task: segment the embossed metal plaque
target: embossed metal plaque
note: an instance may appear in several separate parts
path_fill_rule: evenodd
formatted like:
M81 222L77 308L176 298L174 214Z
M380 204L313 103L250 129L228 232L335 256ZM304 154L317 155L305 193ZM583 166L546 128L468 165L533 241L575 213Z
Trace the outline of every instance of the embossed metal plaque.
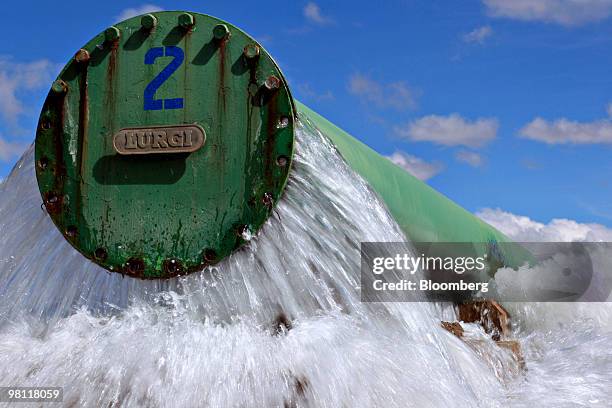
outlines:
M206 136L204 131L199 125L178 125L170 127L126 128L121 130L113 136L113 145L116 152L122 155L136 155L166 153L187 153L194 152L201 148L204 144Z

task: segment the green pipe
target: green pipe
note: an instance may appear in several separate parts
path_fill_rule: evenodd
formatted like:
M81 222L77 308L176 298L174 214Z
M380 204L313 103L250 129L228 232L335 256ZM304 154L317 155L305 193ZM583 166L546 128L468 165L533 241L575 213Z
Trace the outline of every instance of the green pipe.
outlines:
M521 246L511 244L511 240L502 233L412 175L377 152L305 105L296 101L298 112L307 118L332 141L349 166L355 171L378 193L405 234L413 243L472 243L476 254L489 253L491 244L507 243L501 247L502 264L515 267L521 265L525 259L532 259Z

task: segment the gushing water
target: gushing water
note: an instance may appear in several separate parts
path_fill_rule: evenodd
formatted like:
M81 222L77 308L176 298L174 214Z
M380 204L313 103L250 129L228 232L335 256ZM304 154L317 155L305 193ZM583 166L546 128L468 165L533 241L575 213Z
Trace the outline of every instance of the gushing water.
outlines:
M35 181L31 148L0 187L0 371L0 386L64 386L64 404L72 406L273 407L453 407L529 405L561 406L556 402L604 404L612 385L612 354L604 344L612 339L601 320L610 320L609 308L595 309L590 333L563 330L554 332L537 320L548 305L514 305L520 322L515 331L525 348L528 372L512 371L510 354L496 347L477 327L466 325L467 336L485 345L477 349L440 328L440 319L455 320L451 306L427 303L369 304L359 302L359 243L363 241L405 241L405 237L371 189L349 169L329 141L304 119L297 133L297 151L289 184L272 217L248 245L213 268L170 281L139 281L108 272L87 261L66 243L42 209ZM561 384L553 393L549 386Z

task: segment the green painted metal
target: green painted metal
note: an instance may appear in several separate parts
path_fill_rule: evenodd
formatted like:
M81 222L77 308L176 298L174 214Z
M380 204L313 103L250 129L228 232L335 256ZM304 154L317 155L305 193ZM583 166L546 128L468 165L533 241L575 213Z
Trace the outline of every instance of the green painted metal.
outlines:
M196 270L221 259L245 242L242 233L258 231L282 193L290 169L293 146L295 108L284 77L268 53L253 39L230 24L203 14L179 12L156 12L121 22L99 34L83 47L66 66L52 86L41 113L36 138L37 178L47 212L67 240L85 256L109 270L143 278L164 278ZM200 150L188 153L120 155L113 149L113 136L125 128L175 127L181 125L196 125L204 130L206 139ZM152 134L143 136L143 144L157 143ZM154 147L168 147L165 139Z
M500 242L507 243L513 242L509 238L395 164L303 104L296 101L298 114L309 120L329 138L349 165L376 191L386 204L389 210L408 238L418 247L419 243L473 243L475 254L492 253L504 265L515 267L531 260L531 256L519 245L504 245L502 250L495 244Z

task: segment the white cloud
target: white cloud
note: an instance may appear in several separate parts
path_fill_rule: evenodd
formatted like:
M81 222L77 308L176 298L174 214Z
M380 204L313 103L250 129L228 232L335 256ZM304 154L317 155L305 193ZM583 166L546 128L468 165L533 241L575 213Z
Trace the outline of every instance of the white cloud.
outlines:
M26 144L9 142L0 137L0 161L7 162L20 155L24 152L27 146Z
M547 224L541 223L533 220L528 217L517 215L498 209L493 209L487 208L475 213L479 218L498 229L512 239L521 242L565 242L576 241L597 242L601 241L606 242L612 242L612 229L600 224L592 223L579 223L573 220L567 219L553 219Z
M365 103L370 102L380 108L392 108L397 110L412 109L416 107L416 94L405 82L400 81L384 84L371 79L364 75L357 73L350 77L349 82L349 92L359 97Z
M57 65L45 59L35 61L26 63L18 62L9 57L0 57L0 115L11 125L16 125L19 116L25 113L25 108L23 103L20 98L24 93L46 87L50 87L52 79L59 70Z
M493 31L491 27L487 25L477 28L470 32L466 34L464 34L462 38L465 43L471 43L484 44L486 39L492 35Z
M612 15L612 0L483 0L489 15L496 17L503 17L526 21L538 21L551 22L567 26L574 26L584 24L588 22L603 20Z
M461 145L469 147L477 147L482 146L489 142L496 137L498 126L498 121L493 118L480 118L471 122L465 119L458 114L455 113L448 116L431 115L423 117L410 123L403 127L396 127L395 131L399 136L407 138L414 141L427 141L446 146L454 146Z
M479 154L475 152L466 150L459 150L455 155L456 160L467 164L473 167L479 167L483 165L484 161L483 157Z
M396 151L390 156L385 156L391 161L421 180L426 180L434 176L443 170L443 165L437 162L431 163L412 155L400 151Z
M322 25L328 24L333 22L332 19L322 14L320 7L314 2L310 2L303 8L303 13L306 19L314 23Z
M330 90L321 93L315 91L310 85L309 83L303 83L298 85L298 89L303 96L310 99L317 101L325 101L333 100L336 98Z
M612 102L610 102L609 104L608 102L607 109L606 108L607 112L607 113L610 118L612 118Z
M521 160L520 164L525 168L529 170L537 170L541 168L541 164L536 160L529 158L525 158Z
M607 143L612 143L612 121L607 119L590 122L579 122L573 121L563 118L550 122L544 119L538 117L529 123L520 130L520 135L525 138L540 141L549 144L584 144Z
M115 17L116 21L121 21L143 14L155 12L164 10L160 7L155 5L149 4L145 4L138 7L125 9L122 11Z

